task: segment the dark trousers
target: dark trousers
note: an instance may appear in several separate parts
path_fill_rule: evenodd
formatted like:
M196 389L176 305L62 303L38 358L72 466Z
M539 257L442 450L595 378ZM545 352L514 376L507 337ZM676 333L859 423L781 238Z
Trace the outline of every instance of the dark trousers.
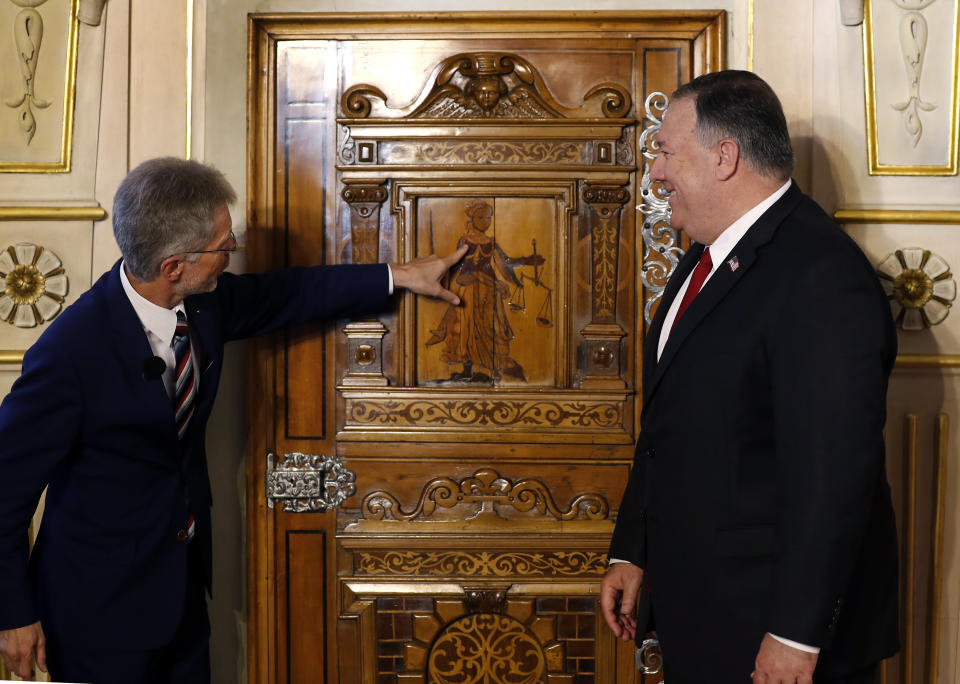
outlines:
M210 684L209 624L203 576L191 553L190 570L183 617L173 639L162 648L151 650L121 650L110 647L110 634L102 634L104 647L100 649L81 648L71 642L68 634L64 640L49 634L47 648L48 667L54 680L95 684Z

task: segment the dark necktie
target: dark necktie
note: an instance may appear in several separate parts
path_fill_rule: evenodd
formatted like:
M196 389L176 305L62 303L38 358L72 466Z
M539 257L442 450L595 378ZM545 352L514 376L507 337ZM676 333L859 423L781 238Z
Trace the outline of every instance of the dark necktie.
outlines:
M704 282L711 270L713 265L709 251L709 247L706 247L703 252L694 270L687 288L681 301L672 325L671 331L700 290Z
M178 438L183 439L189 424L194 408L197 387L193 365L189 329L184 313L180 310L177 314L177 323L172 342L175 358L175 382L172 402L174 407Z

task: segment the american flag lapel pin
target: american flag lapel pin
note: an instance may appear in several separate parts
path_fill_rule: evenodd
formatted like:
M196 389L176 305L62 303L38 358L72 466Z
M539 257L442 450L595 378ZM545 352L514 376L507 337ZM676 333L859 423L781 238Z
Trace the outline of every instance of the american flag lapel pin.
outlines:
M738 257L734 256L727 261L727 263L731 271L731 272L735 272L739 267L739 262Z

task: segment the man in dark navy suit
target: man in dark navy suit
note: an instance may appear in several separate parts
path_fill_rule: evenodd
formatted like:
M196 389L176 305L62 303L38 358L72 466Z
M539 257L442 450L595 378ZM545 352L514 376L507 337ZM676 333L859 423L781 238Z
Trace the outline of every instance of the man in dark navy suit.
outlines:
M61 680L92 682L138 682L203 683L209 681L209 627L204 594L211 582L210 497L204 438L221 371L224 343L307 321L334 318L384 309L394 286L458 303L458 298L440 285L440 279L465 250L440 258L429 256L406 264L352 265L294 268L258 275L226 274L230 253L237 248L228 207L236 197L222 173L197 162L162 157L143 163L129 174L116 193L112 224L123 258L50 325L24 357L23 372L0 407L0 648L9 669L30 678L34 662ZM44 486L48 486L43 521L28 563L27 527Z
M888 378L897 349L889 308L873 269L860 250L791 179L793 154L780 102L766 83L750 72L726 71L697 78L674 93L658 136L660 151L650 173L670 193L671 221L695 241L666 287L644 347L642 428L610 549L611 565L600 587L602 611L613 633L627 640L655 628L663 650L665 675L670 684L710 682L817 683L872 683L878 663L898 650L897 545L891 497L885 472L883 432Z

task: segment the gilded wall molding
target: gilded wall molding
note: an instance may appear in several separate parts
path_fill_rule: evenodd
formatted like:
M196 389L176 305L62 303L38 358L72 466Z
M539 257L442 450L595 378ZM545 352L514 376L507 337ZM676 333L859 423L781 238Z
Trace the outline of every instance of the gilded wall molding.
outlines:
M0 365L21 365L25 354L25 350L0 350Z
M878 209L839 209L834 214L834 221L843 224L930 224L960 225L960 211L952 210L900 210Z
M958 106L960 99L958 76L960 69L960 1L951 0L891 0L865 0L863 32L864 72L868 170L869 175L952 176L958 173ZM891 69L877 73L885 62L877 59L875 52L892 44L895 36L905 72L896 73ZM928 45L928 20L943 24L947 11L951 14L952 37L947 42ZM919 143L925 134L922 117L930 117L932 113L945 112L945 129L934 131L940 135L925 147ZM946 64L949 58L949 71L930 85L929 73L925 81L925 96L921 97L920 88L925 66ZM899 130L895 130L889 113L900 112ZM939 13L937 18L929 18L925 13L932 5ZM902 84L904 75L906 79L906 100L902 86L891 89L893 83ZM898 143L897 136L906 136L906 149ZM944 163L931 163L931 159L942 155Z
M960 369L960 354L898 354L895 364L895 368L900 369Z
M66 42L62 81L51 83L37 78L41 57L48 58L51 48L43 49L45 24L53 24L50 7L62 3L54 2L41 13L40 7L48 0L10 0L13 4L22 8L13 20L13 46L22 86L19 93L4 99L6 107L15 110L14 116L21 133L24 147L19 150L8 137L0 154L0 173L65 173L70 171L73 139L74 107L76 92L79 0L67 0L61 10L65 16L58 18L66 25L63 35L53 35L47 26L47 43L61 39ZM62 119L59 134L47 135L37 117L38 110L60 111ZM38 130L42 135L35 139Z
M943 608L944 558L950 452L949 437L949 415L940 412L934 417L931 443L919 437L919 417L914 413L906 413L903 417L901 461L892 466L902 468L903 480L898 509L902 525L901 542L901 569L904 585L901 600L904 630L900 658L881 662L881 681L890 681L895 667L899 669L899 681L909 684L915 681L914 673L919 662L922 681L939 682L941 636L951 632L945 629L941 617ZM895 451L891 448L888 453L892 459Z
M107 215L106 210L100 206L81 207L73 206L25 206L0 206L0 221L96 221L103 220Z

